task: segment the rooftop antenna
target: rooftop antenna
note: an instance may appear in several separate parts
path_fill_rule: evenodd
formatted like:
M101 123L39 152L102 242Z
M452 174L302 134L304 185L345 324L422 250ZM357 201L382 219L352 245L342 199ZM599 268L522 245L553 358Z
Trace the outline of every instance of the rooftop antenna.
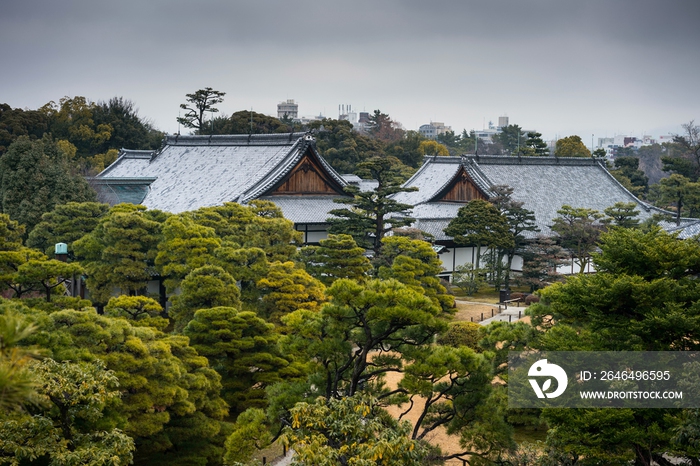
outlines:
M253 132L253 107L251 107L250 116L250 134L254 133Z

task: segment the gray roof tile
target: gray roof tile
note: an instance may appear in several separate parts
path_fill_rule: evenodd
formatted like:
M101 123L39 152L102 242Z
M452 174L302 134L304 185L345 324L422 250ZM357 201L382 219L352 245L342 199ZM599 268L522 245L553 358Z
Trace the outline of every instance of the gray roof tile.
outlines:
M404 186L418 186L424 193L406 193L413 196L397 195L395 199L403 201L412 200L415 206L411 215L417 219L415 226L441 239L448 239L442 231L463 204L455 203L427 202L444 187L444 181L451 179L461 163L480 188L488 193L493 185L508 185L514 189L513 199L524 203L524 207L534 212L540 232L531 234L551 234L550 227L554 218L558 216L557 211L564 205L593 209L600 212L618 202L635 202L642 221L657 213L667 213L636 198L611 175L598 160L586 158L524 157L520 159L508 156L466 156L462 157L427 157L424 165ZM683 223L687 225L696 220L684 218Z
M313 137L302 133L291 134L214 136L167 136L163 147L157 152L123 150L116 162L98 175L97 179L112 178L156 178L142 203L150 208L177 213L196 209L200 207L219 205L231 201L244 203L260 196L284 177L309 148L315 152ZM320 163L342 187L347 183L319 156Z

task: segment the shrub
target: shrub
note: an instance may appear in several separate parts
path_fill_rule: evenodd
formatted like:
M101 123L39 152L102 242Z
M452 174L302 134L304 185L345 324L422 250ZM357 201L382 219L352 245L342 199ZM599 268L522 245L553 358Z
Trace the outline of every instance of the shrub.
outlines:
M481 326L476 323L459 321L450 323L446 331L438 335L436 342L441 345L445 345L455 347L466 346L475 350L476 351L481 351L477 345L480 338L480 332Z
M538 303L540 300L539 296L531 294L531 295L526 296L525 300L525 304L528 305L532 304L533 303Z

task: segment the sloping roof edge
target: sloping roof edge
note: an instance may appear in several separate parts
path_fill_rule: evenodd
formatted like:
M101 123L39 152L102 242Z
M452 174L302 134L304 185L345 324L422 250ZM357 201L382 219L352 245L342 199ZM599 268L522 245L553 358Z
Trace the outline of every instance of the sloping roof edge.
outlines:
M433 202L438 202L446 195L448 190L457 182L461 172L463 172L468 178L485 197L488 198L492 197L494 193L490 189L491 184L476 176L476 168L470 165L471 171L465 164L461 164L459 168L451 178L444 184L427 200L418 204L423 204ZM485 180L489 180L485 175L481 174Z
M263 178L257 183L239 196L236 202L245 203L257 198L263 196L288 174L308 151L317 162L324 168L334 181L343 189L348 184L320 155L316 149L314 136L306 132L302 137L298 138L286 157Z

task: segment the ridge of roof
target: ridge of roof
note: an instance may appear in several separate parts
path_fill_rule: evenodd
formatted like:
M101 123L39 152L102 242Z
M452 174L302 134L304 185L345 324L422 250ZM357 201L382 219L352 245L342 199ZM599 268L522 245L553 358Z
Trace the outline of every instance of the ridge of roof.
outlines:
M504 155L484 155L464 154L462 158L473 160L480 164L526 165L553 165L580 166L595 165L599 163L599 159L590 157L564 157L548 156L544 157L540 156L528 156L520 157Z
M137 150L122 148L118 154L122 155L127 158L146 158L150 159L156 151L152 150Z
M479 165L472 160L465 159L463 166L468 174L477 185L489 198L497 195L491 188L495 185L484 172L480 169Z
M273 145L286 145L293 146L297 140L309 133L299 132L296 133L253 134L219 135L166 135L164 139L164 145L179 146L220 146Z
M119 185L142 184L149 184L155 181L158 177L86 177L87 181L92 184L107 185Z

